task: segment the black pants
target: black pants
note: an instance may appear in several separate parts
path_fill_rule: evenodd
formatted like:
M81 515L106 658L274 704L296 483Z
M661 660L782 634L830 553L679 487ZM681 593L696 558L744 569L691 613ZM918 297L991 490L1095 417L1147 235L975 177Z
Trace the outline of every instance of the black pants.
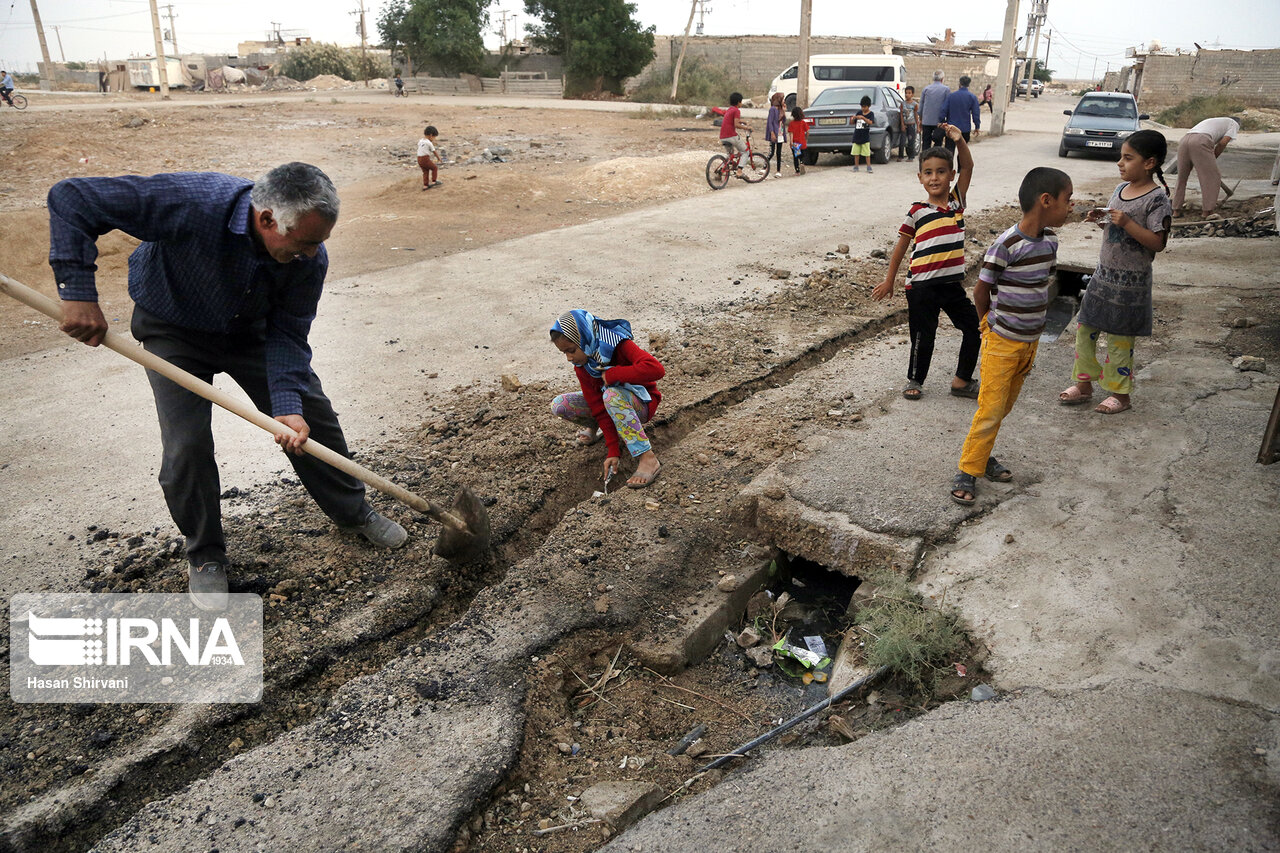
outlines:
M945 138L945 134L943 130L935 125L922 125L920 130L921 136L920 148L921 154L930 147L942 145Z
M774 161L776 157L776 171L780 173L784 148L788 147L786 143L781 141L770 141L770 151L766 161Z
M975 307L965 291L962 282L938 284L921 283L906 290L911 346L908 379L923 384L929 371L933 354L940 312L945 312L952 323L963 334L955 375L966 382L971 381L978 359L981 343L979 320Z
M907 127L899 134L898 141L898 148L897 157L902 158L915 155L913 149L915 147L916 127L912 125Z
M171 516L186 539L188 559L196 565L211 561L226 562L226 546L221 522L219 474L215 458L211 421L211 403L155 372L148 370L160 426L163 450L159 479ZM131 325L133 335L145 349L208 382L215 374L226 372L246 393L256 407L269 415L271 411L266 368L264 334L211 335L174 325L135 307ZM338 525L351 526L361 523L370 510L362 482L309 455L287 455L296 473L321 509ZM302 415L310 428L310 438L345 456L350 456L337 418L313 371L302 401Z
M954 152L956 145L950 138L944 138L945 140L944 144L947 149ZM970 141L971 131L962 131L961 136L967 144Z

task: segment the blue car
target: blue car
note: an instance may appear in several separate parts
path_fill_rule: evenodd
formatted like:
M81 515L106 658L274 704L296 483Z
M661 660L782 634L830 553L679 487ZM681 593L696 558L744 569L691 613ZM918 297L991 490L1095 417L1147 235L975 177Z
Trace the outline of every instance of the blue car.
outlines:
M1066 158L1071 151L1105 153L1118 160L1121 146L1126 139L1140 128L1140 121L1150 118L1147 114L1139 114L1134 97L1128 93L1106 92L1092 92L1084 95L1074 110L1063 110L1064 114L1070 117L1063 131L1058 154Z

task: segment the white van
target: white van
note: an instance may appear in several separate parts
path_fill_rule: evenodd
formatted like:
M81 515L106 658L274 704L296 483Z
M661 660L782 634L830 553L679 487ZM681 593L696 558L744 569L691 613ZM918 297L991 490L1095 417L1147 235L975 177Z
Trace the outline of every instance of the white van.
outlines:
M891 54L825 54L811 56L808 94L810 101L825 89L872 82L892 86L900 93L905 85L906 71L903 57ZM772 80L769 92L770 100L775 92L783 92L788 111L796 105L798 64L794 64Z

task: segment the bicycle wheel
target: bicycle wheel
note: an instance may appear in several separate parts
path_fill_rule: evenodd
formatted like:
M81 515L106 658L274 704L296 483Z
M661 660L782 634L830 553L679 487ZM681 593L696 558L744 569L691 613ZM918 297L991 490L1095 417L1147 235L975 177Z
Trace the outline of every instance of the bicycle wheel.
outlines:
M751 155L749 166L744 169L744 178L749 183L758 183L764 180L768 176L770 167L767 156L758 152L753 152Z
M27 106L27 101L26 97L20 94L12 94L12 103L15 108L21 110L25 109Z
M727 157L721 153L710 157L706 167L706 178L709 185L713 190L723 189L727 185L729 178L729 173L726 165Z

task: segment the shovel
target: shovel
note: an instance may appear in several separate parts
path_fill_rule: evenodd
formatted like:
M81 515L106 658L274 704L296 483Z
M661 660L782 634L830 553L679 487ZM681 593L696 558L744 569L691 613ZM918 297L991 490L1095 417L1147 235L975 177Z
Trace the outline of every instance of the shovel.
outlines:
M303 451L344 472L440 523L444 527L433 551L439 556L454 563L470 562L487 553L490 534L489 519L484 506L470 489L463 485L449 509L418 496L313 440L308 440L302 447ZM293 436L293 430L250 405L237 399L144 349L130 338L108 331L102 344L139 364L162 375L203 398L274 434ZM63 319L61 307L57 302L0 273L0 291L59 322Z

